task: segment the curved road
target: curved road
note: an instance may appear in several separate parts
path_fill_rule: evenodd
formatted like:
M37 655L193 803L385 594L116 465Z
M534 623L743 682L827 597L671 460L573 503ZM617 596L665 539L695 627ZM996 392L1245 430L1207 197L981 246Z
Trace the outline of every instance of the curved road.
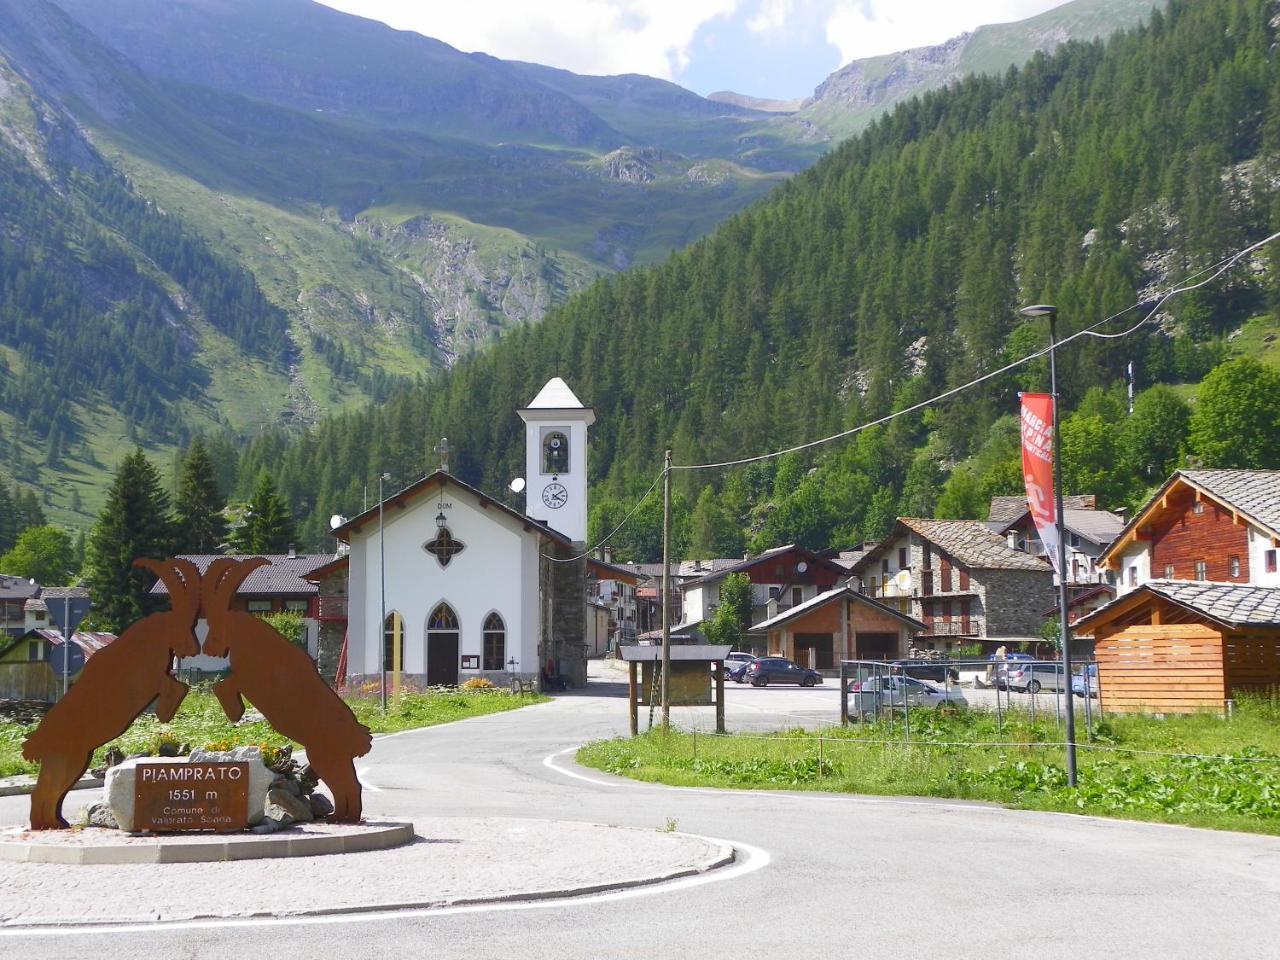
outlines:
M675 789L606 777L573 765L572 746L626 729L620 685L596 680L585 691L523 710L381 738L363 764L369 815L407 819L428 815L539 817L661 828L672 818L680 829L755 847L740 866L691 884L564 903L462 909L434 914L364 916L180 926L139 931L2 938L5 956L110 958L280 956L311 958L435 957L496 958L850 957L1043 958L1122 957L1203 958L1278 955L1274 922L1280 887L1280 839L919 800L886 800L813 794ZM808 724L832 717L836 691L734 688L728 697L730 728ZM281 861L280 883L307 883L306 860ZM0 823L18 823L25 815L25 797L0 800ZM680 720L706 725L708 714L680 711Z

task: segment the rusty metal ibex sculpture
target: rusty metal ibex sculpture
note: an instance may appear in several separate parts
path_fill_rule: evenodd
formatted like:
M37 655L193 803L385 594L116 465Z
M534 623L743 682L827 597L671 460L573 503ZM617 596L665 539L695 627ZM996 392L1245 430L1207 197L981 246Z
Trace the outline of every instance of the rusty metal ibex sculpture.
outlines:
M323 681L309 655L255 615L230 609L236 591L252 571L270 562L261 557L244 560L219 557L202 575L193 562L182 558L165 561L138 559L134 565L153 571L168 588L172 610L151 615L128 627L116 641L96 653L87 663L79 679L24 743L23 756L40 764L39 779L31 797L31 827L38 830L68 827L60 808L67 793L89 766L94 750L121 735L153 701L160 721L170 722L189 689L171 674L175 657L193 657L202 651L195 634L196 620L203 615L210 627L202 652L230 659L230 675L215 685L213 690L229 719L236 722L244 715L246 698L259 709L274 729L305 747L309 764L334 795L333 822L359 822L362 813L361 790L353 760L371 750L371 732L357 721L347 704Z
M95 749L123 734L136 718L155 700L157 715L164 723L172 719L189 688L172 676L173 657L193 656L200 652L194 630L200 604L200 572L187 560L156 561L139 558L133 565L151 570L168 586L172 610L152 614L128 627L115 642L97 652L86 664L80 677L23 744L23 757L40 763L39 777L31 797L31 827L38 830L68 827L60 809L66 794L88 768Z
M333 793L335 809L329 820L336 822L359 822L362 813L361 788L354 766L354 758L367 754L371 747L370 731L358 722L346 703L323 681L309 655L255 615L229 609L237 589L253 570L270 562L262 557L242 560L220 557L209 566L203 577L204 608L210 629L202 647L209 656L230 657L230 675L214 686L214 692L228 717L235 722L243 715L245 697L261 712L276 731L305 746L308 763Z

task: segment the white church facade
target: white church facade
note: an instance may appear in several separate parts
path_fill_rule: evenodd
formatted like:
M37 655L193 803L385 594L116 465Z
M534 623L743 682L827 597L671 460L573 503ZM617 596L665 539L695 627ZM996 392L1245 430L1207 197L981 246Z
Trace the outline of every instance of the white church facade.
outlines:
M335 536L349 544L347 679L380 679L384 669L397 686L401 680L417 685L454 685L481 676L503 685L515 674L525 679L551 674L576 685L586 681L586 579L590 568L600 566L584 558L587 517L587 430L595 418L563 381L555 377L520 414L526 425L526 513L521 513L442 470L425 477L333 530Z

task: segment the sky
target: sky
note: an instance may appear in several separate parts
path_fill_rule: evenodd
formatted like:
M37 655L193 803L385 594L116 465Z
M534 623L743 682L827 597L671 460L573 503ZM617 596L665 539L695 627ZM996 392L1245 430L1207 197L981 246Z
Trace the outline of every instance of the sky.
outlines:
M466 0L320 0L328 6L440 39L465 52L479 51L505 59L526 60L586 74L640 73L674 81L702 95L721 90L783 100L807 96L827 75L852 60L940 42L983 24L1021 20L1061 4L1065 0Z

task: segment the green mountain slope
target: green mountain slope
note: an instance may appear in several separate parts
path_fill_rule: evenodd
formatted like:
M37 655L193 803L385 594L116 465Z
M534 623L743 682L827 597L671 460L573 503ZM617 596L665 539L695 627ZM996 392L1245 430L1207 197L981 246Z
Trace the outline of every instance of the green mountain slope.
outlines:
M954 386L1044 343L1044 330L1017 317L1020 302L1058 302L1065 333L1094 322L1262 235L1280 221L1273 185L1280 145L1280 75L1274 55L1273 5L1267 0L1176 0L1146 28L1104 43L1071 43L1001 78L973 78L905 104L758 204L660 265L600 281L547 318L384 405L327 421L297 444L272 433L249 447L240 465L243 477L270 466L306 515L307 534L320 542L323 518L358 507L361 484L382 469L406 483L432 463L431 445L447 434L454 468L486 489L501 490L522 464L520 423L513 413L549 376L562 375L600 415L593 433L592 468L599 507L647 488L669 443L679 463L719 460L808 441ZM911 512L929 510L948 471L967 459L1006 464L1017 390L1043 387L1043 364L1003 377L832 455L809 480L805 458L732 473L680 474L677 487L691 502L706 482L736 528L815 543L873 535L901 504ZM1115 412L1090 392L1111 385L1134 361L1140 385L1199 379L1231 346L1221 338L1275 299L1274 263L1261 255L1229 280L1179 301L1155 324L1114 344L1088 340L1063 352L1060 369L1069 404L1092 403L1105 427ZM1017 492L1017 467L994 492Z
M1012 66L1024 64L1037 52L1049 52L1068 40L1089 40L1134 27L1160 5L1152 0L1072 0L1041 14L1019 22L985 25L940 44L854 61L832 74L798 110L797 116L836 136L846 136L864 129L874 118L911 97L952 84L969 75L999 75Z
M10 122L12 185L27 184L2 215L26 235L42 217L56 222L40 261L75 260L85 217L117 232L128 248L110 293L75 306L99 323L113 310L147 311L164 302L169 332L183 344L183 362L166 364L182 389L147 378L141 362L90 354L71 403L82 405L58 418L32 356L76 337L71 319L16 323L0 332L10 384L0 423L9 458L0 469L45 488L54 520L83 524L96 508L98 491L76 487L74 477L98 475L134 437L165 451L189 432L217 427L253 432L271 424L310 423L324 413L384 398L390 390L496 339L507 327L535 320L604 271L660 259L773 187L786 174L736 163L737 135L755 124L752 112L714 106L672 85L640 77L625 81L642 92L628 100L608 77L595 86L550 70L573 95L531 78L532 65L509 65L296 0L265 3L83 4L75 12L116 38L134 37L146 70L46 0L0 0L0 54L6 66L5 109L29 119ZM181 243L168 263L135 211L107 213L65 201L77 188L18 168L20 160L40 171L93 169L166 228L180 223ZM192 255L182 244L209 251L236 279L211 286L180 272ZM608 106L611 120L634 108L637 146L590 108ZM9 317L34 307L22 290L0 288L0 305ZM50 117L64 134L41 141L30 132ZM642 145L645 136L664 132L677 149ZM47 455L54 420L64 440ZM692 131L727 117L714 135ZM153 275L155 290L132 279Z

